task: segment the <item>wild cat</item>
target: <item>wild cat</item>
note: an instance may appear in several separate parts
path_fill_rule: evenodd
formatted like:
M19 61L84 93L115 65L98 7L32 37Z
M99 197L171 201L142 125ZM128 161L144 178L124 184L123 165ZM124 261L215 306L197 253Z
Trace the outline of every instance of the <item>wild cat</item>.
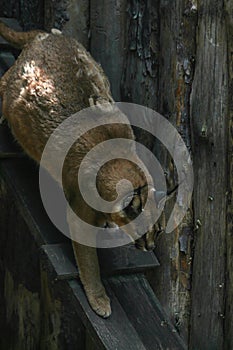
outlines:
M3 115L7 120L14 136L26 153L39 164L46 143L52 133L66 118L79 111L92 105L102 105L113 102L108 80L102 69L80 43L74 39L66 37L56 30L48 33L42 31L16 32L0 22L0 35L16 47L23 50L13 66L5 73L0 82L0 94L2 99ZM77 140L70 150L65 161L63 171L63 185L66 196L74 212L90 224L101 227L114 224L120 226L130 223L143 210L146 200L152 201L151 209L147 214L148 220L154 217L155 209L153 181L148 173L146 178L145 173L135 164L140 163L136 151L132 153L132 162L124 159L115 159L106 163L98 173L96 185L101 197L108 201L114 200L116 196L116 184L124 178L130 181L134 189L130 202L125 205L125 201L129 196L126 187L124 195L118 203L118 211L114 213L104 213L95 211L86 204L81 195L76 182L77 171L84 155L98 143L114 138L122 138L134 140L133 131L129 123L127 125L111 124L102 126L101 130L95 129L89 131L83 139ZM111 313L110 301L101 280L96 249L73 241L73 248L81 279L88 301L95 312L102 317L108 317ZM145 250L153 249L155 237L160 229L156 223L144 236L136 241L136 247ZM79 228L73 222L68 211L67 214L71 238L75 236ZM149 185L146 179L151 179ZM115 118L114 113L110 118ZM126 117L122 116L124 122Z

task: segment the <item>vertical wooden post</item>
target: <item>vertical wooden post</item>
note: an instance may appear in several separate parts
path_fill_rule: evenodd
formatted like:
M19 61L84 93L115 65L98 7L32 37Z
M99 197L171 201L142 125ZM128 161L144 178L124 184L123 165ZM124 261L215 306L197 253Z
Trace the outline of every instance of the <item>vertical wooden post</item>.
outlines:
M112 94L116 101L120 101L120 83L123 70L124 44L124 38L126 6L126 1L102 0L91 0L90 5L90 50L93 56L102 66L110 81Z
M89 0L71 0L69 1L69 5L67 8L69 19L69 21L65 23L64 27L63 28L63 32L64 34L72 37L75 38L85 46L85 48L89 49L89 26L90 16L89 18L90 12L89 14L90 9L89 7L90 3Z
M158 67L159 45L159 31L158 8L159 2L157 1L148 0L144 1L137 0L135 1L130 1L127 10L127 14L124 33L125 43L124 65L124 69L121 86L121 90L122 100L137 103L153 109L157 109L158 83Z
M225 0L224 5L226 13L227 36L228 62L228 114L227 118L228 128L228 147L227 160L228 164L227 169L228 184L227 191L227 214L226 221L227 225L226 236L226 271L225 304L224 345L224 349L228 350L233 348L233 3L229 0Z
M197 11L191 1L182 0L172 1L161 0L159 17L160 23L160 45L158 111L172 123L178 130L184 139L189 150L190 148L190 107L189 103L194 69L195 43L195 34L197 15ZM161 265L156 271L152 280L154 289L157 296L178 330L187 341L190 312L190 275L191 263L192 221L192 213L190 210L184 219L182 225L171 233L163 235L157 245L156 252ZM172 161L167 153L163 149L159 149L161 163L164 164L169 183L174 185L177 181L175 178L175 170ZM172 205L167 211L167 216L169 215Z
M23 29L26 30L30 30L36 28L43 28L44 20L44 1L38 0L20 0L19 2L18 0L19 6L19 19Z
M226 202L227 180L227 132L228 128L227 121L227 74L227 50L225 17L223 1L215 1L207 0L199 3L198 12L197 50L195 73L191 99L191 112L193 143L193 150L195 177L195 187L194 196L195 218L197 225L197 229L195 233L195 249L193 269L192 304L190 349L222 349L223 345L225 262L226 246L225 242L226 232Z

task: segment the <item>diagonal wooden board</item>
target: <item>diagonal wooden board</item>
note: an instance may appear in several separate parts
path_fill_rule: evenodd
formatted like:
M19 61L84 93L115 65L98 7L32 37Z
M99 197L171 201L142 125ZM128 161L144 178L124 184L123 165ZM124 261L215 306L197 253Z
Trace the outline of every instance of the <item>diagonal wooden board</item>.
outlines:
M98 250L98 254L100 266L101 274L107 276L143 272L149 269L153 269L159 265L158 261L153 252L143 252L132 248L126 247L111 248ZM56 279L70 279L78 277L78 272L74 258L71 244L65 243L58 244L42 245L42 250L50 259L56 274Z
M68 283L73 292L78 304L78 311L84 325L85 325L93 339L93 341L96 345L95 349L103 349L110 350L114 349L121 350L159 350L163 349L176 350L183 350L187 348L168 319L159 302L155 296L148 282L142 274L131 275L117 276L104 280L105 287L111 300L112 314L109 318L104 320L96 315L90 307L86 298L82 287L77 280L70 280Z

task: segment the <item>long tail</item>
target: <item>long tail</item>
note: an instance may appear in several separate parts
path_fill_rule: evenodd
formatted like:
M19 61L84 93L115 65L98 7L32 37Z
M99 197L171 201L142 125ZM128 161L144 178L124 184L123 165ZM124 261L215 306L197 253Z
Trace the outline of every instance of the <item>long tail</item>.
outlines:
M23 48L27 43L31 41L40 33L44 33L43 31L39 30L35 30L27 32L19 32L15 31L7 26L6 24L0 21L0 35L13 46L20 49L24 49Z

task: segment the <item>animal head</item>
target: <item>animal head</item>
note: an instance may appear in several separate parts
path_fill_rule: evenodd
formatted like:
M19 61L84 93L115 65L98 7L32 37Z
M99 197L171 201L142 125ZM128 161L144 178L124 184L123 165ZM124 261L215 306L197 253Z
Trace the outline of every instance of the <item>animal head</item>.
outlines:
M140 161L137 158L137 164L133 161L132 162L124 159L114 159L103 166L98 175L97 180L97 187L100 194L105 200L112 201L117 197L116 188L122 179L128 180L132 186L132 190L128 191L127 182L124 189L124 181L121 190L121 195L114 207L112 213L106 214L106 222L109 227L116 225L125 231L135 243L136 248L143 250L150 250L154 249L157 236L163 229L159 220L157 222L159 208L166 199L166 193L156 191L151 176L147 173L145 167L143 170L137 165ZM143 215L141 219L135 223L135 219L142 213ZM126 224L129 229L123 229ZM148 208L145 210L145 205Z

